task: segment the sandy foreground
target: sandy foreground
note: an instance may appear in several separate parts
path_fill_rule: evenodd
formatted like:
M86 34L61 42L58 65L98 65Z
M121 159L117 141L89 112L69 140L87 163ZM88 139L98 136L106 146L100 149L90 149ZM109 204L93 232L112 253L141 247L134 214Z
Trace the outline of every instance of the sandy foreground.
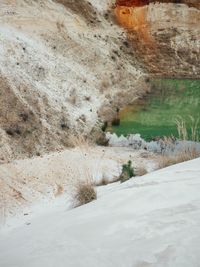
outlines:
M123 184L116 183L105 186L98 187L98 199L87 205L72 209L65 193L49 205L36 207L33 213L22 217L16 224L9 227L4 226L0 232L0 266L7 267L52 267L56 266L81 267L120 267L124 266L129 267L198 267L200 260L200 232L199 228L200 214L200 197L199 193L200 187L200 158L150 173L142 177L134 178ZM62 154L55 157L49 156L52 164L56 161L56 157L64 156Z
M91 179L96 183L100 182L103 177L109 181L115 180L120 174L122 164L130 159L133 163L134 166L141 167L145 166L150 172L155 164L155 156L145 151L135 151L131 148L115 147L93 147L85 146L80 148L65 150L65 151L49 154L45 156L22 160L15 161L11 163L0 165L0 206L1 224L5 224L8 218L17 215L22 215L34 204L48 202L55 199L59 194L66 193L70 194L73 186L79 180Z

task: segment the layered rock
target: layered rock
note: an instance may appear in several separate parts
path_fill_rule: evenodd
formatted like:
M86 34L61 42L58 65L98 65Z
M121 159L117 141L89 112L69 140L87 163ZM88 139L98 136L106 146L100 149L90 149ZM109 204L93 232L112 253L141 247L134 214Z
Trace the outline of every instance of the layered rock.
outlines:
M200 11L198 8L190 7L188 6L198 6L197 1L179 1L185 4L167 3L158 3L161 2L174 2L172 1L156 1L156 3L144 4L149 1L118 1L115 10L116 15L119 22L128 32L128 37L132 45L133 49L137 54L138 58L142 61L147 70L154 75L169 77L183 77L200 78L200 37ZM142 6L138 7L139 2Z
M199 0L117 0L116 2L116 6L127 6L131 7L142 6L147 5L151 3L170 3L181 4L185 4L189 6L189 7L193 7L200 8L200 4Z
M126 37L121 28L114 24L108 1L95 2L66 0L28 1L23 0L19 1L3 0L0 4L0 163L10 159L21 158L36 155L55 150L71 145L69 136L78 133L93 134L99 126L99 122L111 119L116 114L116 109L143 93L146 87L144 80L145 74L139 63L135 58L131 48L127 46Z

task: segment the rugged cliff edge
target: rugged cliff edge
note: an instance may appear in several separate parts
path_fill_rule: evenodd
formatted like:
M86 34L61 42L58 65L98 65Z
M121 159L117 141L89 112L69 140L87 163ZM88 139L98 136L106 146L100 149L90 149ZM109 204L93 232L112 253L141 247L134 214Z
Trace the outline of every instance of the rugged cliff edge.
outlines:
M129 1L123 0L119 0L116 5L115 12L119 22L128 32L128 37L132 45L135 52L140 60L149 72L155 75L167 77L181 77L200 78L200 37L200 3L197 1L184 0L176 1L170 0L163 1L133 0Z
M18 1L2 0L0 4L0 161L30 156L60 149L70 145L69 137L72 132L93 133L99 121L108 120L114 116L117 108L135 98L146 90L145 79L145 74L139 63L135 58L131 49L127 43L126 36L123 31L114 21L114 16L110 10L111 6L110 1L50 1L28 1L22 0Z

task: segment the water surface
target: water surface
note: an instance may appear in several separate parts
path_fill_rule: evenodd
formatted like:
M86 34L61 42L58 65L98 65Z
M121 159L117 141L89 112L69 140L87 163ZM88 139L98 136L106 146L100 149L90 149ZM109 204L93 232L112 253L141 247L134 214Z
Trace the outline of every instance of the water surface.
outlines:
M141 99L120 111L120 117L121 121L120 126L112 126L108 131L114 132L118 135L127 135L133 133L140 133L145 140L150 140L156 137L168 136L172 135L178 137L178 134L175 121L181 117L186 123L188 129L190 129L191 123L191 117L197 120L200 116L200 80L166 79L157 79L152 81L152 92L143 99Z

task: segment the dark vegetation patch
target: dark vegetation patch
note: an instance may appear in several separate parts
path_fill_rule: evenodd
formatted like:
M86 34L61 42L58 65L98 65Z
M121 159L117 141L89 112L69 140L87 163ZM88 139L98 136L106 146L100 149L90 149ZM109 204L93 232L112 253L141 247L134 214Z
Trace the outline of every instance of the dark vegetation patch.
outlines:
M122 172L120 176L120 180L122 184L124 182L135 176L134 170L132 166L132 162L129 160L127 163L122 165Z

